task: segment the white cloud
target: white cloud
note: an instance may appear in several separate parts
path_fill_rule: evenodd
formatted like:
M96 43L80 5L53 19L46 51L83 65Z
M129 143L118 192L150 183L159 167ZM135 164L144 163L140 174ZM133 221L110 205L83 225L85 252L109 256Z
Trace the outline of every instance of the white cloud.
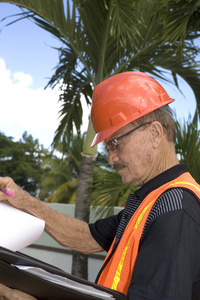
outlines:
M11 73L11 71L7 69L4 60L0 58L0 80L1 84L0 95L0 108L1 112L0 123L0 132L3 132L7 136L12 136L16 141L20 139L25 130L36 139L47 148L49 147L53 140L54 134L59 124L58 118L60 109L58 102L59 95L58 90L48 88L44 90L44 88L34 89L31 87L33 84L33 80L30 74L24 74L23 72ZM88 117L88 110L85 106L84 111L84 118L83 131L87 131Z
M58 126L58 113L59 109L58 100L58 92L55 90L47 89L45 90L42 88L35 90L31 88L32 78L30 74L25 74L22 72L11 74L10 70L6 69L5 63L0 57L0 79L1 83L0 96L1 113L0 122L0 131L2 132L7 136L12 136L15 140L19 140L24 132L25 130L35 138L38 138L41 143L46 147L50 146L53 139L54 133Z
M13 83L14 83L21 87L26 87L24 88L31 86L31 85L33 82L33 80L30 74L25 74L21 72L17 72L13 74Z

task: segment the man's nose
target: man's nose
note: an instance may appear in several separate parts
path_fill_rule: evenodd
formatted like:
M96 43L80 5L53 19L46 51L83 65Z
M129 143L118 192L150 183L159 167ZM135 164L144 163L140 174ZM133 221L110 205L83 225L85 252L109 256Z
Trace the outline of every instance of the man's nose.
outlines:
M119 161L119 157L118 159L116 148L115 150L110 150L108 153L108 161L110 165L115 165L113 164Z

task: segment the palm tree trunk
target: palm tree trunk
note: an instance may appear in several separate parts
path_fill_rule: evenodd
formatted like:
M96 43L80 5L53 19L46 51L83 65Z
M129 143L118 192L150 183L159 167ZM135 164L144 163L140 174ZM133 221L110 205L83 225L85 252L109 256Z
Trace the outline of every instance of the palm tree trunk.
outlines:
M75 216L75 218L82 220L88 223L89 223L90 208L91 192L91 187L92 185L94 168L96 157L92 156L83 155L80 169L79 180L76 199ZM72 274L81 278L88 279L88 256L74 251L73 252Z

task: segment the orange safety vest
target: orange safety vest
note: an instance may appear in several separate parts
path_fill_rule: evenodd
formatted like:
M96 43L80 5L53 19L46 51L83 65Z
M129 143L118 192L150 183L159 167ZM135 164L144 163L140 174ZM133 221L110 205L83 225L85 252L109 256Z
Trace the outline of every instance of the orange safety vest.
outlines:
M176 187L182 187L187 189L191 191L200 199L200 186L192 177L188 172L186 172L175 179L163 185L149 194L147 196L142 202L132 217L127 226L115 251L105 267L102 272L98 280L98 284L112 289L127 294L138 253L139 245L142 234L146 221L153 206L156 201L162 193L169 189ZM112 244L104 261L105 263L111 252L115 239Z

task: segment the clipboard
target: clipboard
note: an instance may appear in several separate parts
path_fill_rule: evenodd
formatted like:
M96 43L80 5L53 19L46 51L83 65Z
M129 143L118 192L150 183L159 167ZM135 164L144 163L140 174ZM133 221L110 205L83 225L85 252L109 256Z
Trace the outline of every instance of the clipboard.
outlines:
M5 248L0 247L0 283L4 284L8 286L25 292L35 297L39 300L101 300L105 298L97 294L100 293L104 293L108 294L108 299L113 300L127 300L126 295L108 288L99 285L72 275L56 267L26 255L19 252L14 252ZM73 288L68 286L64 286L47 280L33 274L27 272L26 270L20 269L17 267L18 265L23 266L28 266L38 268L43 270L53 275L58 275L66 278L77 284L78 288ZM90 292L90 289L96 291L97 295ZM82 289L79 289L79 286L84 287L84 293Z

